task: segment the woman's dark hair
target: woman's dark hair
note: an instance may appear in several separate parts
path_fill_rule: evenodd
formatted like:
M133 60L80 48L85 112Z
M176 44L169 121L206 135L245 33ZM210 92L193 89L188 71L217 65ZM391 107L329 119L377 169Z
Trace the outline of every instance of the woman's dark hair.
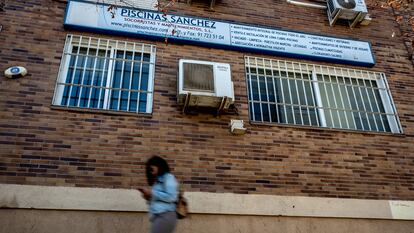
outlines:
M165 174L166 173L170 172L170 169L166 161L162 158L158 156L152 156L146 163L146 175L148 184L151 186L155 183L157 176L160 176ZM154 176L151 173L151 166L155 166L158 167L158 174Z

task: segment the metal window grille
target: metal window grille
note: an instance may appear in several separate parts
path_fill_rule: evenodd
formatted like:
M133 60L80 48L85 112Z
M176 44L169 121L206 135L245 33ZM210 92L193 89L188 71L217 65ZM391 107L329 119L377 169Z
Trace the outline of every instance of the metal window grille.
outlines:
M68 35L66 41L54 95L53 104L59 106L64 106L70 108L87 108L141 113L150 113L152 109L153 86L155 57L155 46L144 44L81 36L73 35Z
M248 89L249 112L251 120L255 122L263 122L309 126L314 126L355 130L400 133L402 130L384 73L302 63L245 56L246 78Z

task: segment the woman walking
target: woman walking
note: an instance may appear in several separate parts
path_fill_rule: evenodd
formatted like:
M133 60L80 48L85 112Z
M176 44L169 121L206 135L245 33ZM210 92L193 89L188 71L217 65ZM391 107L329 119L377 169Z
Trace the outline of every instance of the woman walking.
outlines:
M146 175L148 184L151 186L151 189L143 188L139 188L142 194L143 198L147 200L149 205L149 213L151 225L150 229L150 233L171 233L174 231L177 221L176 208L176 204L178 196L178 184L175 177L170 173L170 169L166 161L162 158L158 156L153 156L146 162Z

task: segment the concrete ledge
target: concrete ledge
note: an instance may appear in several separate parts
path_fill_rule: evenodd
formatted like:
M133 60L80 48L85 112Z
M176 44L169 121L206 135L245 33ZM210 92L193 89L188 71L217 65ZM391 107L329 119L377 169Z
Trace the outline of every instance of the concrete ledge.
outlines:
M21 185L0 184L0 208L22 208L45 209L68 210L85 210L108 211L131 211L146 212L147 208L145 200L141 198L141 196L138 190L116 189L90 188L67 187L45 186Z
M254 233L258 232L263 233L413 233L414 225L414 221L367 219L332 218L261 216L226 215L212 214L191 214L189 218L179 222L175 233ZM0 209L0 233L119 233L143 233L148 232L149 227L149 223L147 214L143 212L89 211L46 210L28 209Z
M185 195L189 201L191 213L206 214L235 215L285 216L312 217L347 218L380 219L409 220L414 220L414 201L401 201L325 198L288 196L258 195L254 194L248 195L225 193L187 192ZM87 188L42 186L20 185L0 184L0 208L7 208L72 210L147 212L146 202L141 197L137 190L117 189Z

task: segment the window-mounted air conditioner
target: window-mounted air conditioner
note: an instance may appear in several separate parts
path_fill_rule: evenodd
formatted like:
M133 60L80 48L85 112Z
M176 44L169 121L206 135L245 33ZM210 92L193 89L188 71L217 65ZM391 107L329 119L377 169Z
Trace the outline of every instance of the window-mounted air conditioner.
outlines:
M348 21L351 28L360 22L364 20L368 13L366 5L364 0L327 0L327 12L330 26L333 26L337 21L339 19Z
M234 94L233 83L231 80L231 72L229 64L210 62L206 61L188 60L182 59L179 61L178 88L178 97L177 99L179 104L185 107L191 106L206 107L211 107L221 109L228 109L230 105L234 103Z

